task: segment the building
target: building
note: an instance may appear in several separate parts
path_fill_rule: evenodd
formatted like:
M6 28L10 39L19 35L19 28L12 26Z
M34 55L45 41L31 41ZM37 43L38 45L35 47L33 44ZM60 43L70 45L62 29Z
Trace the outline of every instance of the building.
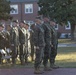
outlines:
M25 20L30 23L33 23L35 19L35 17L39 14L37 13L39 9L37 3L38 0L10 0L11 2L10 6L12 9L10 13L11 16L13 16L13 19L18 19L19 21L24 20Z
M10 0L11 2L10 6L12 9L10 13L11 16L13 16L13 19L18 19L19 21L24 20L25 20L29 23L32 24L34 22L35 18L38 14L38 9L39 11L38 3L37 5L38 0ZM65 27L65 24L64 26L60 26L60 25L55 26L55 28L58 32L59 33L61 34L60 38L66 38L70 37L70 35L71 27L69 21L68 23Z
M68 20L67 24L62 26L63 25L58 25L58 23L55 27L55 29L56 29L58 33L60 38L71 38L71 25L69 21Z

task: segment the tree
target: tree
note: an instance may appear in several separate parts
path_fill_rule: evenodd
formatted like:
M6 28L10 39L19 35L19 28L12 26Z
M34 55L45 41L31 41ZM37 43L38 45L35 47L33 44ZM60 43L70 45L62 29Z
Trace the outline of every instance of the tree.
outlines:
M76 21L76 0L39 0L38 4L41 9L41 10L37 12L41 15L46 15L53 19L55 19L58 23L63 24L63 23L67 23L67 21L70 21L71 25L71 36L72 34L71 38L73 41L74 37L74 32L76 23L75 19Z
M6 0L0 0L0 20L7 20L12 18L10 15L10 9L11 11L10 6L10 1Z

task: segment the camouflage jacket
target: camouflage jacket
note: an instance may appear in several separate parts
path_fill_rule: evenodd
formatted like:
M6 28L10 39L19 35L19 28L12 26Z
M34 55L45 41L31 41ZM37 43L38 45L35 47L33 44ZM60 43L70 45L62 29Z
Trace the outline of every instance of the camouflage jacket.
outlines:
M45 46L44 35L44 31L42 27L40 26L42 25L36 25L34 29L34 45L36 46L40 46L38 47L43 46L44 47Z
M51 45L51 30L49 26L51 25L48 23L44 23L42 26L44 30L44 37L46 45Z

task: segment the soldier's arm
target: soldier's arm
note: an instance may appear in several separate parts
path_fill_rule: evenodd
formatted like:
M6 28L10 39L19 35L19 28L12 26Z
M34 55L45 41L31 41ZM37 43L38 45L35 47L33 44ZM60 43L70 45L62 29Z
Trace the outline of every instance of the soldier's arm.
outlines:
M14 33L11 29L10 34L10 40L11 46L14 46L14 39L15 41L14 37Z
M35 46L40 46L38 44L39 34L39 30L40 29L36 28L34 30L34 42Z

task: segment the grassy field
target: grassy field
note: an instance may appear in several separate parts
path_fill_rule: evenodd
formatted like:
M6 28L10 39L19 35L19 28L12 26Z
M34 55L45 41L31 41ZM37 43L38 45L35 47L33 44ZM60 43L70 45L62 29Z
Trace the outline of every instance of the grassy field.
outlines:
M58 43L66 43L67 44L76 43L76 40L72 41L74 40L68 39L58 39Z
M60 66L61 67L76 67L76 47L62 47L64 48L60 47L62 48L58 48L58 54L56 58L56 64Z
M60 67L71 68L76 68L76 47L59 47L58 49L58 53L56 59L56 64L60 66ZM12 66L8 63L9 64L4 64L0 65L0 68L14 68L12 67L17 68L22 68L29 67L27 68L31 67L30 68L34 67L34 62L31 62L29 58L30 63L26 64L22 66L21 64L20 66L20 61L18 59L16 63L18 64L14 66ZM71 41L70 39L59 39L59 41L58 39L59 43L76 43L75 41ZM43 68L43 65L42 66Z
M71 68L76 68L76 47L59 47L58 49L58 53L56 59L56 64L60 66L60 67L64 67L68 68L66 67ZM17 65L13 66L10 65L9 63L7 64L0 65L0 68L14 68L12 67L16 68L23 68L27 67L30 68L34 67L34 62L29 61L31 62L30 63L23 65L23 66L19 64L21 62L17 61ZM42 66L43 68L43 65Z

